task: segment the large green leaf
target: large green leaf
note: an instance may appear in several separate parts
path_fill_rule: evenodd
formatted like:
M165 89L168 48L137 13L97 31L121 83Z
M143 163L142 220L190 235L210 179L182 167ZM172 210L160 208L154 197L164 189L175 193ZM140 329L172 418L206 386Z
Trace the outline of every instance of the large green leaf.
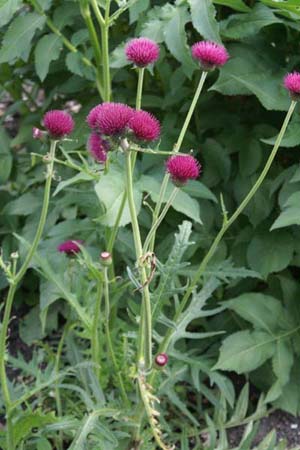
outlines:
M190 50L187 44L187 39L185 31L185 25L189 20L189 16L186 8L182 7L173 7L171 16L164 25L164 36L166 44L169 50L178 61L181 62L183 70L188 77L190 77L196 68L196 65L193 61L191 55Z
M280 23L283 21L275 15L271 10L271 9L261 4L257 3L253 9L247 14L239 14L231 15L220 24L222 36L233 39L239 39L247 37L254 35L259 32L262 28L275 23Z
M102 176L100 180L95 185L95 191L101 203L105 209L104 214L98 219L102 224L110 227L114 226L123 197L125 190L125 174L115 166L111 165L108 173ZM127 200L120 221L120 226L125 226L131 222L129 206ZM137 213L138 215L141 207L142 195L136 183L134 183L134 196Z
M273 369L279 381L282 386L288 383L290 378L290 374L293 364L294 360L293 351L291 346L289 342L281 341L283 340L277 340L275 352L273 358Z
M234 333L225 339L222 344L218 361L214 368L214 369L233 370L239 374L249 372L256 369L272 356L275 350L274 338L265 332L256 330L251 332L247 330Z
M214 4L227 6L235 10L243 12L249 12L250 10L250 8L241 0L213 0L213 2Z
M172 203L172 207L177 211L183 214L197 222L202 223L200 216L200 207L198 202L180 189L176 196L174 201ZM147 175L143 175L140 180L140 188L141 190L150 194L151 198L154 202L158 201L161 185L161 183L158 178ZM164 204L168 200L174 187L171 182L170 184L169 182L166 192L165 196L163 200Z
M263 275L263 277L267 277L271 273L280 271L288 266L292 259L294 250L293 239L290 233L287 231L279 230L281 231L268 232L256 234L250 243L247 252L247 259L252 269L255 270Z
M40 431L45 425L55 423L59 420L55 416L54 412L44 413L38 410L34 412L27 411L23 413L21 417L14 423L13 429L14 441L15 445L18 445L22 439L26 439L27 436L31 434L33 429L36 428Z
M291 122L288 127L280 144L280 148L281 147L289 148L297 146L300 144L300 122L299 117L296 116ZM276 136L266 139L261 139L261 141L265 143L270 145L274 145L278 136L277 134Z
M279 216L272 225L271 230L273 230L293 225L300 225L300 193L298 192L293 193L284 205L283 210Z
M5 0L0 3L0 27L2 27L8 23L11 19L17 10L21 7L22 3L22 0Z
M48 73L49 69L50 62L59 58L60 52L62 49L62 41L60 37L54 34L47 34L40 39L35 49L35 65L36 71L42 82L45 79Z
M297 0L261 0L261 2L273 8L276 8L285 11L289 11L295 14L296 14L300 15L300 8L299 1Z
M272 334L272 332L278 331L278 327L285 328L289 328L289 324L285 318L285 313L280 301L273 297L258 293L246 293L226 302L228 308L252 324L256 328L269 333Z
M4 184L7 181L9 177L11 172L13 159L10 148L10 140L6 132L1 125L0 130L0 157L1 161L0 172L0 184Z
M215 17L216 15L216 11L213 4L210 0L201 0L199 3L199 0L188 0L191 9L191 13L192 21L194 27L205 39L221 43L221 40L219 32L219 26L217 21Z
M14 61L17 57L27 61L31 49L30 45L33 37L37 29L41 29L46 21L45 16L32 12L25 15L17 16L13 21L4 36L0 52L0 63Z

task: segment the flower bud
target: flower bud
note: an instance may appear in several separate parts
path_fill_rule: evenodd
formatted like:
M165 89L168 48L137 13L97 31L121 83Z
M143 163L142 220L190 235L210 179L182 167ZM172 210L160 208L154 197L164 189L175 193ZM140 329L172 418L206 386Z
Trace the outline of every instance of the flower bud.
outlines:
M159 353L155 358L155 362L157 366L162 367L164 367L168 362L168 355L165 353Z
M112 263L112 257L110 253L106 251L102 252L101 251L100 257L102 265L107 267L111 265Z

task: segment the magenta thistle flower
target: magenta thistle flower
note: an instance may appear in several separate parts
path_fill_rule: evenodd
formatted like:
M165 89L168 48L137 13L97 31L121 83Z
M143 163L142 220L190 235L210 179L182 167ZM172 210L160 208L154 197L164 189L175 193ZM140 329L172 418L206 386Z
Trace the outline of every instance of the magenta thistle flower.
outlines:
M165 353L162 353L158 354L155 358L155 362L158 366L162 367L166 365L168 361L168 359L169 359L167 354Z
M133 109L127 105L120 103L103 103L98 109L95 121L96 123L97 130L101 133L108 136L116 136L122 134L126 129L129 121L134 113Z
M149 64L154 63L159 57L159 51L160 53L159 47L153 40L146 38L141 37L133 39L126 45L125 49L125 53L128 60L132 62L139 67L145 67Z
M192 54L193 58L199 61L201 65L204 70L211 70L216 67L220 67L224 65L229 59L229 55L225 47L214 42L208 41L202 41L195 43L192 47Z
M64 111L58 110L49 111L44 115L43 120L44 127L46 128L52 138L59 139L70 134L74 128L74 122L72 118L69 114Z
M185 185L189 179L194 179L198 178L201 169L200 165L196 159L190 155L173 155L167 160L166 167L168 173L169 173L174 184L179 187Z
M68 255L76 254L76 253L80 252L80 248L78 244L83 244L83 241L81 240L67 240L59 245L57 248L58 251L62 253L64 253Z
M300 73L295 71L296 72L288 73L284 78L284 85L285 87L289 92L293 100L299 100L300 98Z
M106 161L107 157L107 152L109 148L109 144L104 140L103 140L101 136L94 132L92 132L89 137L88 142L88 149L91 155L96 161L100 163L104 163Z
M146 141L154 141L159 137L160 133L160 124L158 120L151 114L147 112L142 110L137 110L139 111L135 111L128 124L128 126L132 131L136 139Z
M104 104L99 104L92 108L88 115L86 120L89 127L93 129L96 128L97 124L96 123L99 111L100 111L103 105Z

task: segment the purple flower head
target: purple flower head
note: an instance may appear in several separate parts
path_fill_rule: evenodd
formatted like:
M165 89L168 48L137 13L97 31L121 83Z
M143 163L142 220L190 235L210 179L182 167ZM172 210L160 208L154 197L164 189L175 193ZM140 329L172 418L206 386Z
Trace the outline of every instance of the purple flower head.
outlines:
M133 133L136 139L146 141L154 141L159 137L160 133L160 124L158 120L151 114L143 110L139 110L134 112L128 124L128 126Z
M88 115L86 120L89 127L93 129L96 128L96 123L99 111L101 110L103 104L99 104L92 108Z
M96 123L96 129L101 133L108 136L117 136L125 132L129 121L134 113L133 109L127 105L120 103L103 103L97 110L95 121Z
M198 178L201 169L200 165L196 159L190 155L173 155L167 160L166 167L167 172L169 173L174 184L179 187L185 185L188 180Z
M139 67L145 67L149 64L154 63L159 57L159 51L160 53L159 46L152 40L147 38L139 37L141 38L136 38L129 41L125 48L125 53L128 60L132 62Z
M295 71L296 72L288 73L284 78L284 86L289 92L292 99L296 101L300 99L300 73Z
M168 359L169 359L167 354L165 353L159 353L155 358L155 362L158 366L162 367L166 365L168 363Z
M224 65L229 59L229 55L226 49L221 45L214 42L208 41L201 41L196 43L192 47L192 54L193 58L199 61L204 71L205 70L212 70L216 67L220 67Z
M68 135L73 131L74 127L74 122L70 114L66 113L65 111L57 110L51 110L46 113L43 118L43 123L51 138L56 139L60 139Z
M95 132L92 132L89 137L88 142L88 149L91 155L95 160L96 161L100 163L105 163L105 162L107 158L107 152L109 149L109 144L100 136Z
M67 240L59 245L57 248L58 251L62 253L64 253L68 255L73 255L79 252L80 252L80 248L78 244L83 244L83 241L81 240Z

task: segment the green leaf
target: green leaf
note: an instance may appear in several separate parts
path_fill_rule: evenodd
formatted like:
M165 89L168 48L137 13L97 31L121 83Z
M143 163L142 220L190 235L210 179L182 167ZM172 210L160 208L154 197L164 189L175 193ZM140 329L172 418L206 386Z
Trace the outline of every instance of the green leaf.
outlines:
M200 210L199 203L184 192L181 189L177 194L174 201L172 203L172 207L177 211L183 214L197 222L202 224L200 216ZM142 175L140 182L140 189L150 194L151 198L154 202L158 201L160 191L161 183L158 178L153 177L148 175ZM174 187L172 183L169 183L167 187L165 196L162 203L164 203L168 200Z
M10 149L10 140L5 130L1 125L0 128L0 156L1 160L0 173L0 184L4 184L9 178L11 172L13 159Z
M36 428L40 430L46 425L55 423L58 419L55 416L53 412L43 413L39 410L33 412L23 412L21 418L16 421L13 426L14 444L17 445L24 439L32 433L32 429Z
M290 377L290 373L293 365L294 359L293 353L290 343L285 341L279 340L276 343L276 347L275 352L273 358L273 368L274 372L278 379L281 385L282 386L286 385L289 381Z
M13 61L17 58L20 58L27 62L31 48L31 41L37 29L41 29L44 25L46 19L42 15L32 12L15 18L8 29L3 38L2 45L0 52L0 63Z
M226 302L227 307L232 310L241 317L252 324L256 328L270 333L278 331L278 326L290 325L284 322L285 318L285 314L280 301L273 297L258 293L246 293Z
M231 163L230 159L225 149L218 143L212 139L207 139L203 145L203 155L205 162L205 170L202 179L204 184L210 187L213 187L218 184L221 180L228 181L230 175Z
M221 40L219 32L219 26L217 21L215 17L216 15L216 11L214 6L211 0L201 0L200 2L197 0L188 0L191 9L191 13L192 21L194 27L205 39L221 43Z
M36 71L41 81L45 79L48 73L49 69L50 62L59 58L60 53L62 49L62 41L60 37L54 34L47 34L40 39L35 49L35 65Z
M56 195L67 187L76 184L84 182L86 182L94 180L94 177L84 172L80 172L68 179L60 182L57 186L53 194L53 196L57 196Z
M15 13L22 5L22 0L5 0L0 3L0 27L2 27L6 25L12 18Z
M296 192L291 195L287 202L284 205L283 210L279 216L272 225L271 230L273 230L293 225L300 225L300 193Z
M220 24L222 36L232 39L240 39L251 36L256 34L263 28L269 25L276 23L280 23L283 21L272 13L271 9L261 4L257 3L251 11L247 14L237 14L231 15Z
M12 215L22 215L26 216L31 214L41 207L42 201L41 197L38 195L28 192L15 199L7 204L3 211L5 214Z
M291 372L289 382L283 387L282 392L282 396L275 402L275 406L279 407L284 410L295 416L299 415L300 411L300 386L299 382L300 376L300 365L298 360L294 365Z
M288 127L281 142L280 147L289 148L291 148L299 145L300 143L300 121L298 117L296 117L288 126ZM276 136L266 139L261 139L261 141L265 143L273 146L275 143L278 136L277 134Z
M241 0L213 0L213 3L219 5L223 5L231 8L238 11L245 12L249 12L251 9Z
M273 8L276 8L281 10L288 11L292 12L292 13L300 15L300 8L298 0L261 0L261 2Z
M204 184L199 181L194 180L190 180L182 189L182 191L193 197L205 199L210 200L216 203L218 202L216 197L211 190L207 188Z
M109 172L101 177L101 178L95 185L95 191L101 204L105 207L105 213L98 219L102 224L110 227L114 226L126 187L125 182L124 173L115 166L114 167L111 163ZM124 226L131 223L130 212L127 200L121 217L120 226ZM141 208L142 195L136 183L134 183L134 196L137 213L138 215Z
M274 340L268 333L260 331L251 331L245 330L234 333L225 339L222 344L218 361L214 368L214 369L218 369L234 371L240 374L252 371L260 366L273 355L275 349Z
M189 15L186 8L182 7L173 7L171 16L164 26L164 36L166 44L169 50L176 59L182 64L182 68L185 74L190 78L197 67L192 59L191 55L190 50L187 44L187 39L185 31L185 26L189 19Z
M76 52L69 52L66 58L66 64L68 69L73 73L89 80L94 81L95 77L95 75L93 69L82 62L82 55L78 51Z
M130 25L131 24L137 21L140 15L149 8L150 4L150 0L140 0L136 2L129 8Z
M247 252L247 259L250 267L260 273L266 278L271 273L280 271L288 266L292 259L294 250L293 239L290 233L282 230L282 231L267 232L255 235L249 245Z

